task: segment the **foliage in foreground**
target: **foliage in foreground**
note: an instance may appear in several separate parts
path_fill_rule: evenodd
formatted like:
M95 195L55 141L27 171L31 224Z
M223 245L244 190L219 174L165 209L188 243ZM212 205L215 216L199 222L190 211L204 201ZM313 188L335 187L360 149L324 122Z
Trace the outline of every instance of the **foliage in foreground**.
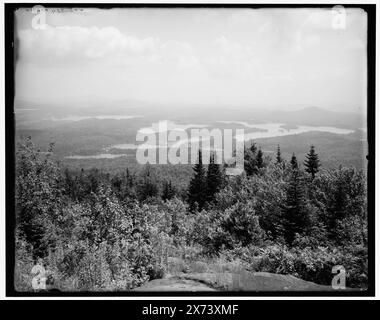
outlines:
M231 264L236 264L248 271L264 271L292 275L317 283L330 285L332 277L331 270L334 265L343 265L347 273L347 285L354 287L367 287L367 220L365 175L353 168L341 168L330 171L317 170L311 175L302 171L294 161L287 163L279 157L275 164L254 156L258 150L252 147L246 161L251 175L225 179L213 188L212 199L208 196L200 209L195 202L187 203L186 191L175 190L168 181L157 181L153 168L146 168L141 177L128 174L109 176L96 171L82 172L75 176L64 170L45 153L38 152L29 138L17 148L16 197L17 215L15 287L20 291L32 291L30 271L37 259L42 258L46 269L53 275L56 286L65 291L89 290L130 290L150 279L163 277L166 272L173 272L169 262L176 258L186 262L179 270L188 272L189 265L203 270L222 257ZM216 176L217 168L213 168L211 177Z

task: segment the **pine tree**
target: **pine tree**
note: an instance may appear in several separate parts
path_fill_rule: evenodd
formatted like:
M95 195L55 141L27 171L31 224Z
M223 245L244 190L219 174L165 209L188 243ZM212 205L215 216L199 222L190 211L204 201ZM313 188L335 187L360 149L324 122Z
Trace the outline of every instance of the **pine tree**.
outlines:
M257 149L257 148L256 144L252 141L251 143L250 150L255 156Z
M294 169L286 190L286 202L283 211L283 222L284 234L286 242L291 245L295 238L296 233L300 234L304 231L307 224L307 213L305 209L305 201L304 188L301 175L299 169Z
M149 198L153 198L157 196L159 191L157 184L157 178L151 168L149 164L147 164L144 170L141 175L142 175L140 179L141 179L138 185L138 191L139 201L143 201Z
M78 176L77 176L75 180L77 192L77 200L82 201L85 197L86 193L85 186L85 175L84 170L82 167Z
M320 163L318 155L315 151L314 146L311 146L311 148L309 152L306 157L304 164L306 168L305 171L311 174L313 180L314 178L316 173L319 171Z
M77 190L77 186L68 168L66 168L64 172L64 190L65 190L67 195L70 196L71 199L76 200L77 200L77 194L78 194Z
M258 167L259 169L264 167L263 153L261 149L262 148L260 148L257 154L256 161L257 165L257 169Z
M340 166L338 173L337 177L336 177L334 182L333 187L331 194L330 205L328 211L328 226L329 232L331 237L336 240L339 236L340 230L336 227L338 227L338 222L343 220L346 217L349 210L347 210L347 206L349 199L346 189L348 184L344 177L343 172Z
M282 160L280 147L278 144L277 150L276 163L281 164L283 160Z
M207 190L206 191L206 200L209 202L213 201L216 193L220 190L223 180L222 173L219 165L215 163L215 155L211 154L210 158L210 162L208 166L206 181Z
M256 154L257 148L254 142L252 142L250 147L249 148L249 149L244 148L244 169L247 175L248 176L252 176L252 175L257 173L258 170L257 169Z
M190 182L188 192L188 201L190 205L190 211L193 212L198 204L198 210L202 209L205 203L206 193L206 188L205 171L204 167L202 163L202 153L200 149L198 159L198 163L193 167L194 175Z
M164 184L163 189L162 198L165 202L165 200L169 200L173 198L175 194L175 189L172 184L171 181L165 181Z
M292 157L290 162L292 169L298 169L298 162L296 157L294 153L293 152Z

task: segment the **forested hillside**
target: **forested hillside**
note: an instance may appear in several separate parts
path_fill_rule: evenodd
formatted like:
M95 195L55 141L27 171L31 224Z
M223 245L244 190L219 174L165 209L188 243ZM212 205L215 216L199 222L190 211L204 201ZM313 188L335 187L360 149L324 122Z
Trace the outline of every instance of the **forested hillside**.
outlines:
M291 275L320 284L331 285L333 265L341 265L345 267L348 287L363 288L367 287L367 190L365 173L352 167L324 168L324 159L318 155L318 145L305 151L306 159L282 154L280 144L272 158L264 154L261 145L251 144L245 151L245 172L240 176L226 176L224 167L216 164L211 160L209 165L203 165L201 156L192 170L190 181L180 185L152 165L147 165L137 172L125 168L124 172L112 173L96 170L70 170L53 159L54 145L46 152L39 152L29 137L17 145L16 164L16 255L15 286L18 291L32 291L30 271L38 258L42 260L54 285L65 291L92 290L131 290L150 280L160 278L175 271L184 272L194 268L202 272L212 272L212 265L225 266L225 271L233 268L250 272L261 271Z

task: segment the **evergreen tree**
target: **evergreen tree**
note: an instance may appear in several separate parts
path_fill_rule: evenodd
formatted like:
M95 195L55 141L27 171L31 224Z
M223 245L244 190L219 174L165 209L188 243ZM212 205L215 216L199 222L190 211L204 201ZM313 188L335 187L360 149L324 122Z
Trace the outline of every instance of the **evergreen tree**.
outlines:
M264 167L263 152L262 152L261 148L260 148L257 154L256 160L257 166L258 170L259 169Z
M211 153L210 158L210 162L208 166L208 168L206 180L207 191L206 192L206 200L209 202L213 201L216 193L219 191L222 185L223 179L221 170L219 165L215 163L215 155Z
M80 173L75 179L75 181L77 192L77 200L81 201L85 198L86 194L85 179L85 175L84 170L85 169L81 168Z
M139 201L143 201L149 198L156 197L158 194L159 190L157 184L157 179L154 173L153 173L149 164L147 164L144 171L142 172L142 176L140 181L138 185L138 191Z
M298 169L298 162L296 157L293 151L292 157L290 162L292 169Z
M125 171L120 174L115 175L111 180L111 183L113 190L116 194L119 200L123 201L129 201L137 198L136 192L134 184L134 175L130 173L128 167ZM138 186L139 189L142 186Z
M165 202L165 200L169 200L173 198L176 192L174 187L172 185L171 181L166 181L164 182L162 198Z
M193 212L198 205L198 210L202 209L205 203L206 197L206 186L205 171L204 167L202 163L202 153L199 149L198 162L193 168L194 175L190 182L188 193L188 200L190 207L190 211Z
M257 148L254 142L252 142L250 147L249 148L249 149L244 148L244 169L247 175L248 176L252 176L252 175L257 173L258 169L257 170L256 154Z
M71 199L76 200L77 198L77 193L75 180L73 178L67 167L64 171L64 185L63 185L65 192L65 194L69 196Z
M122 179L119 175L115 175L111 180L111 182L112 188L116 195L120 198L121 198L122 191L122 187L123 183Z
M251 143L250 150L254 156L256 154L257 148L256 144L252 141Z
M344 174L341 167L340 167L337 175L334 179L332 186L330 202L328 208L327 218L328 220L328 228L330 237L336 240L339 238L341 230L338 229L338 223L347 217L349 210L347 210L349 199L346 188L351 183L345 180Z
M305 171L311 174L313 180L314 178L316 173L319 171L320 163L318 155L315 151L314 146L311 146L311 148L309 152L306 157L304 164L306 168Z
M300 234L304 231L307 224L307 213L305 209L305 201L304 188L301 175L299 169L294 169L292 173L291 177L286 190L286 200L285 205L283 211L283 222L284 236L287 243L291 245L295 238L296 233Z
M87 177L88 183L88 187L87 191L89 195L91 192L96 193L99 185L100 183L100 174L99 169L95 168L96 169L91 169Z
M282 161L280 146L278 144L277 150L276 163L280 164L281 162L282 164L283 159Z

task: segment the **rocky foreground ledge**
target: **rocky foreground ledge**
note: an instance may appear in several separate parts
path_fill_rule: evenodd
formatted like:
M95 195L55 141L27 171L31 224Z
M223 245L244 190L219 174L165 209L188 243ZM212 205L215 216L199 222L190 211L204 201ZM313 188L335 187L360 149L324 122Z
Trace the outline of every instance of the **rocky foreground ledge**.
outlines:
M156 279L148 282L140 287L135 289L135 291L143 291L147 292L156 291L185 291L189 292L208 291L256 291L258 292L279 291L336 291L330 286L321 285L300 279L291 275L284 275L265 272L244 272L239 274L229 273L184 273L173 275L169 275L162 279Z

